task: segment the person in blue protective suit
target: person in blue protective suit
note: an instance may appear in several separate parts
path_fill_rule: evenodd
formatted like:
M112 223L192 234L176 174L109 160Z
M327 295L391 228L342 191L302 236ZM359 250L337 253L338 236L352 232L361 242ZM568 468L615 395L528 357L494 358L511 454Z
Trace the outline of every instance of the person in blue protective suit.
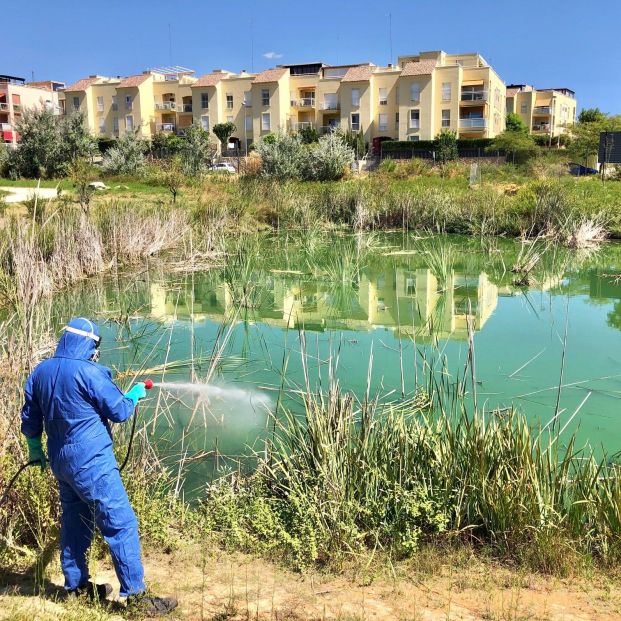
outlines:
M128 598L127 603L152 616L168 613L178 605L174 598L160 598L146 595L137 521L128 499L113 452L110 422L121 423L131 417L139 400L146 396L145 384L137 383L125 394L113 383L110 370L97 363L101 338L97 326L86 318L71 319L64 330L53 357L42 361L27 379L24 390L25 400L21 415L21 429L27 439L30 461L39 461L44 469L46 461L41 441L43 429L47 436L47 452L51 469L58 482L61 507L61 564L65 579L65 588L69 593L96 596L103 599L111 593L111 585L95 585L90 581L86 557L96 523L109 547L120 586L120 595Z

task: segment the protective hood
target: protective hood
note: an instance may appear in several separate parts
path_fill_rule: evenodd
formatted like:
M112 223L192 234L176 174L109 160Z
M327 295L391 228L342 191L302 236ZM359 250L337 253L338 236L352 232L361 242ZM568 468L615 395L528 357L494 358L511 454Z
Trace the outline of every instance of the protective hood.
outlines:
M60 339L55 352L55 356L83 360L90 360L97 349L97 341L90 336L75 333L65 330ZM74 318L68 323L67 327L98 337L100 336L99 330L96 324L85 318Z

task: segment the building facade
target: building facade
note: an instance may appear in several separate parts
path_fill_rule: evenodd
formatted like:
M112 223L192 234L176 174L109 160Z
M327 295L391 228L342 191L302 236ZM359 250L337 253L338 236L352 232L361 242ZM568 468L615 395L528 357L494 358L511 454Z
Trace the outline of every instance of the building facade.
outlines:
M565 88L536 89L527 84L512 84L507 87L507 112L519 115L532 134L546 136L551 139L555 138L566 132L569 126L575 123L577 106L575 94L572 90Z
M18 143L19 137L17 130L17 125L20 120L25 109L48 107L55 113L61 115L63 111L59 96L60 90L64 87L64 83L52 81L26 83L25 79L14 76L0 75L0 138L2 142L13 147Z
M417 141L433 139L442 129L454 130L460 137L491 138L505 129L506 88L499 76L479 54L450 54L438 51L400 57L397 64L383 67L368 63L332 66L319 62L280 66L255 74L244 71L237 73L219 69L197 79L193 71L179 67L151 70L135 76L113 78L95 75L81 80L65 89L66 113L78 111L84 114L92 132L97 135L115 137L129 131L151 138L156 132L183 133L183 128L194 122L211 131L216 123L233 122L237 128L230 142L242 150L267 133L282 131L299 131L312 126L320 134L339 128L363 133L366 142L370 143L376 138Z

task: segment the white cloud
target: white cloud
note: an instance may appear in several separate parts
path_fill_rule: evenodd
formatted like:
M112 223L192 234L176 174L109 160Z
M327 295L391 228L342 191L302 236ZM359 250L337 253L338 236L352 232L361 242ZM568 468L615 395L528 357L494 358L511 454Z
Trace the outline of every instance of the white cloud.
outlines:
M280 59L284 55L273 51L263 53L263 57L267 59L273 60L274 59Z

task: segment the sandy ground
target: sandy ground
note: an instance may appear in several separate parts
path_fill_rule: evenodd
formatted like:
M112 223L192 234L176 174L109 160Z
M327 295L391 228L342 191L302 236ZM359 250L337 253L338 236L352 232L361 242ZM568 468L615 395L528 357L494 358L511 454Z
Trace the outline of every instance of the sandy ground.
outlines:
M549 620L554 621L598 621L621 619L621 582L600 576L563 580L542 576L526 575L474 561L465 570L444 562L436 568L434 575L425 577L415 566L402 567L376 575L365 572L338 577L316 573L302 575L293 573L262 560L215 551L205 553L196 545L170 554L153 553L146 555L145 564L150 586L158 593L176 595L181 603L176 619L222 621L253 620L257 621L270 620L412 621L492 620L505 621ZM32 595L32 586L14 577L11 585L0 588L0 619L15 621L50 621L54 619L123 619L122 613L88 609L64 602L58 596L63 579L55 572L46 588L47 596ZM99 581L107 581L118 587L112 569L105 562L91 568Z
M0 186L0 191L10 193L3 198L6 203L18 203L29 199L36 195L41 199L54 199L57 195L57 190L54 188L38 188L24 187L4 186Z

